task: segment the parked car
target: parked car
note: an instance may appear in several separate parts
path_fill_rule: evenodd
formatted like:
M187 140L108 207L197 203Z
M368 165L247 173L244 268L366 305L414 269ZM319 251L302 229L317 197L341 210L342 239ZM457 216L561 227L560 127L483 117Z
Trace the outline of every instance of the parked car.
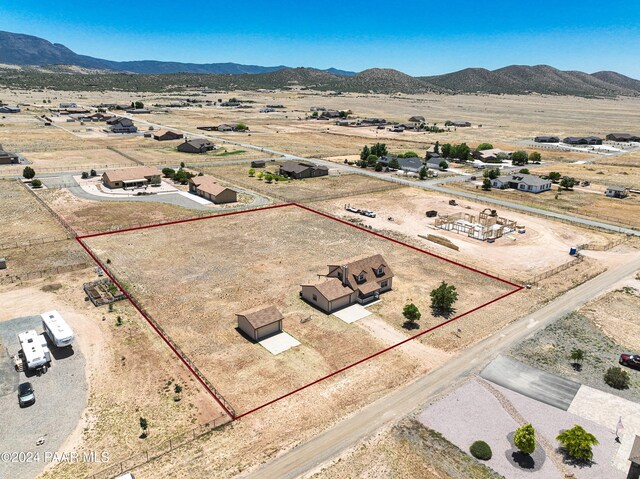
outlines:
M30 382L26 382L19 385L18 392L18 398L20 407L25 407L34 404L36 399L34 391L32 386Z
M619 363L624 366L631 368L640 370L640 355L626 354L621 354L619 359Z

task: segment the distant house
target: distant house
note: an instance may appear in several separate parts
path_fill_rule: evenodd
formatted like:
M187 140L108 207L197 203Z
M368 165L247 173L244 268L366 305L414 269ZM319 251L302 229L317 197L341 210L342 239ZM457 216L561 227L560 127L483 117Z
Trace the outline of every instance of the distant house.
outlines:
M605 194L606 196L616 198L624 198L628 196L629 192L629 188L624 187L620 186L608 186L606 189Z
M640 142L640 136L626 133L611 133L606 136L606 140L618 142Z
M107 187L111 189L120 188L138 188L148 186L146 185L160 184L161 180L161 173L156 167L138 167L108 171L102 174L102 183Z
M151 112L152 111L147 109L141 108L136 108L132 109L128 109L127 108L126 113L131 114L150 114Z
M223 132L235 131L236 127L233 125L227 124L223 124L216 127L216 131Z
M423 160L418 157L402 158L382 157L377 160L384 167L389 167L389 163L394 159L398 161L400 171L401 170L411 172L418 172L424 165Z
M218 184L213 177L205 175L201 176L195 176L189 180L189 191L216 204L231 203L237 201L237 193L236 191Z
M471 152L473 158L485 162L496 162L496 161L508 159L512 152L505 151L500 149L494 148L495 149L480 150L482 151L475 150Z
M153 136L155 140L160 141L167 141L171 140L182 139L184 134L171 131L163 131L165 132L159 131L161 132L156 132Z
M251 161L251 167L254 168L265 168L266 166L266 161L264 160L255 160Z
M260 113L266 113L275 112L276 110L274 108L270 107L265 107L260 109Z
M292 161L286 161L279 167L279 174L285 176L295 179L299 179L316 177L328 175L328 167L324 166L320 166L310 162Z
M426 165L428 169L434 169L441 170L440 165L441 161L447 161L446 159L442 157L437 154L431 154L429 159L426 161Z
M238 323L238 328L250 338L256 342L273 335L282 332L282 322L284 317L280 311L272 304L267 306L259 306L236 314Z
M356 303L367 304L378 299L381 293L391 290L394 274L380 253L372 256L362 256L344 261L338 264L328 265L328 273L325 279L314 283L301 285L301 297L308 302L329 314L337 310Z
M16 106L2 105L4 106L0 106L0 113L20 113L21 111L22 110L18 107Z
M391 132L397 132L401 133L405 131L405 127L404 126L397 125L390 127L388 130Z
M510 174L512 175L501 176L493 180L492 181L492 186L498 188L510 188L525 192L538 193L550 190L552 185L552 181L543 179L535 175L527 174Z
M423 116L412 116L408 121L412 123L425 123L425 117Z
M463 127L471 127L471 123L467 121L446 121L444 126Z
M360 124L379 125L385 124L387 123L386 119L382 118L366 118L359 121Z
M351 123L347 120L339 120L334 123L338 126L349 126L350 124Z
M595 137L567 137L563 139L563 143L571 145L602 145L603 141L601 138Z
M196 128L202 130L207 131L214 131L218 128L215 126L199 126Z
M534 142L539 143L558 143L560 142L560 138L555 136L537 136L534 138Z
M187 140L183 143L177 146L177 150L181 152L190 153L205 153L215 149L215 145L211 141L204 139L190 139L192 140Z
M135 133L138 131L137 127L133 123L133 121L127 118L120 117L107 120L107 124L110 125L108 131L112 133L120 133L118 134L127 133Z
M69 102L67 103L60 103L59 106L62 109L73 109L78 108L78 107L77 103L73 102Z
M20 160L18 154L11 152L4 151L4 150L1 144L0 145L0 164L19 164Z
M95 122L102 121L107 121L113 119L114 117L113 115L109 115L101 113L98 112L87 116L86 118L90 120Z

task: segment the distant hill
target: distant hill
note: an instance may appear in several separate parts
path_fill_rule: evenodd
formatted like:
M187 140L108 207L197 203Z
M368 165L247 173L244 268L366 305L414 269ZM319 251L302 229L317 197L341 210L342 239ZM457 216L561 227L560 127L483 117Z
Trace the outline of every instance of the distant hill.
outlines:
M77 54L62 44L55 44L36 36L0 31L0 63L26 66L71 65L86 68L145 74L195 73L202 74L253 74L266 73L289 68L283 65L268 67L253 65L245 65L234 63L216 63L202 64L147 60L118 62ZM330 68L328 72L339 76L343 75L348 76L356 73Z
M17 88L47 88L63 90L78 90L173 91L196 87L232 90L267 88L271 89L297 87L317 90L368 93L406 93L410 94L430 92L448 93L523 94L570 95L588 97L640 96L640 81L615 72L605 71L590 74L578 71L562 71L547 65L514 65L494 70L470 68L442 75L414 77L392 69L375 68L356 73L336 69L290 68L282 65L269 67L231 63L199 64L145 60L139 61L117 62L76 54L67 47L33 36L0 31L0 85ZM6 66L17 64L20 68Z

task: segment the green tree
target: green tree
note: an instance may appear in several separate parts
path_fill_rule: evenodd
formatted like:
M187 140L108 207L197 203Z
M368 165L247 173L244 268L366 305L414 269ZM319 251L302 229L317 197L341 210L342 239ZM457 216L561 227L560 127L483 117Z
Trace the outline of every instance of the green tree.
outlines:
M579 425L576 425L572 428L564 431L557 436L556 439L566 451L569 457L578 461L591 461L593 457L592 447L599 445L599 442L594 435L589 433Z
M189 173L186 171L181 169L173 175L173 177L174 181L178 182L183 185L188 183L189 179L190 179L196 175Z
M422 180L426 179L428 175L427 168L423 166L419 171L419 178Z
M371 153L369 148L366 144L361 151L360 156L361 161L366 161L369 156Z
M487 177L483 179L482 189L486 191L490 191L492 186L492 184L491 180Z
M511 156L512 164L515 166L520 166L524 165L528 163L528 156L527 152L520 150L514 152Z
M560 172L550 172L548 176L551 181L555 183L556 182L560 180L562 176Z
M606 384L613 388L620 390L627 389L629 388L630 377L628 373L619 367L610 367L606 372L604 376L604 380Z
M388 154L386 144L382 143L375 143L371 148L370 153L379 157L387 156Z
M573 348L571 352L570 357L576 369L581 369L582 361L583 361L585 357L585 352L581 349L577 348Z
M272 174L268 173L264 175L264 178L267 183L272 183L274 176Z
M478 145L476 149L478 151L482 151L486 150L493 149L493 145L489 143L482 143Z
M441 153L444 158L449 158L451 157L452 145L448 143L446 143L441 146Z
M398 160L396 158L392 158L389 162L389 168L394 169L399 169L400 167Z
M514 443L517 448L523 453L529 455L533 453L536 449L536 445L535 430L531 424L527 424L522 426L515 431L514 438Z
M374 154L370 154L367 158L366 165L370 167L375 167L378 161L378 156Z
M443 170L449 169L448 168L449 165L448 165L447 161L443 160L439 162L439 168Z
M412 151L408 151L404 153L404 158L409 158L418 157L418 154L416 152Z
M436 141L435 145L434 146L434 153L439 154L440 152L440 148L439 141ZM435 126L436 126L435 122L434 125Z
M254 177L255 173L255 169L254 168L250 168L248 172L249 176L250 177Z
M462 143L457 145L453 145L450 153L450 157L458 159L462 161L467 161L470 156L471 150L466 143Z
M249 129L249 128L246 124L242 123L238 123L237 125L236 123L235 129L238 131L245 131Z
M522 168L524 169L520 169L519 172L521 174L530 174L530 170L526 168Z
M495 168L493 169L489 169L488 172L488 177L492 180L498 178L500 175L500 170L499 168Z
M34 178L36 174L34 169L28 166L23 169L23 176L25 179L29 179L29 180Z
M409 323L414 323L420 319L421 314L418 308L412 303L408 303L403 309L403 315Z
M169 178L173 178L174 174L175 174L175 170L171 168L166 167L161 170L164 177Z
M141 439L145 439L148 435L148 422L144 417L140 417L139 420L139 424L142 431L141 435L139 436Z
M375 171L377 172L381 172L383 168L383 167L380 162L377 162L374 168Z
M455 286L447 284L446 282L442 281L438 287L432 290L430 294L432 307L437 311L445 313L451 311L453 304L458 300L458 294Z
M186 168L185 167L185 162L181 162L180 165L180 169Z
M143 109L144 107L144 103L141 101L137 101L132 105L137 109Z
M573 178L565 176L560 182L560 187L565 189L566 190L572 189L575 185L577 181Z
M530 154L529 155L528 159L530 163L540 163L541 161L541 155L539 152L535 151Z

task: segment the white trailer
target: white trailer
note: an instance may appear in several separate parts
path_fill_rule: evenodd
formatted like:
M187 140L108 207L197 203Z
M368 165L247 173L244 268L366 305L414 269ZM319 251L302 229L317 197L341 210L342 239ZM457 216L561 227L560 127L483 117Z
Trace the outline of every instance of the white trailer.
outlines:
M51 361L51 357L50 352L47 346L46 338L42 335L38 335L35 330L29 330L18 334L18 338L22 349L24 360L28 369L34 369L45 368Z
M64 320L57 310L41 313L43 329L52 343L57 347L66 347L72 344L74 337L72 329Z

